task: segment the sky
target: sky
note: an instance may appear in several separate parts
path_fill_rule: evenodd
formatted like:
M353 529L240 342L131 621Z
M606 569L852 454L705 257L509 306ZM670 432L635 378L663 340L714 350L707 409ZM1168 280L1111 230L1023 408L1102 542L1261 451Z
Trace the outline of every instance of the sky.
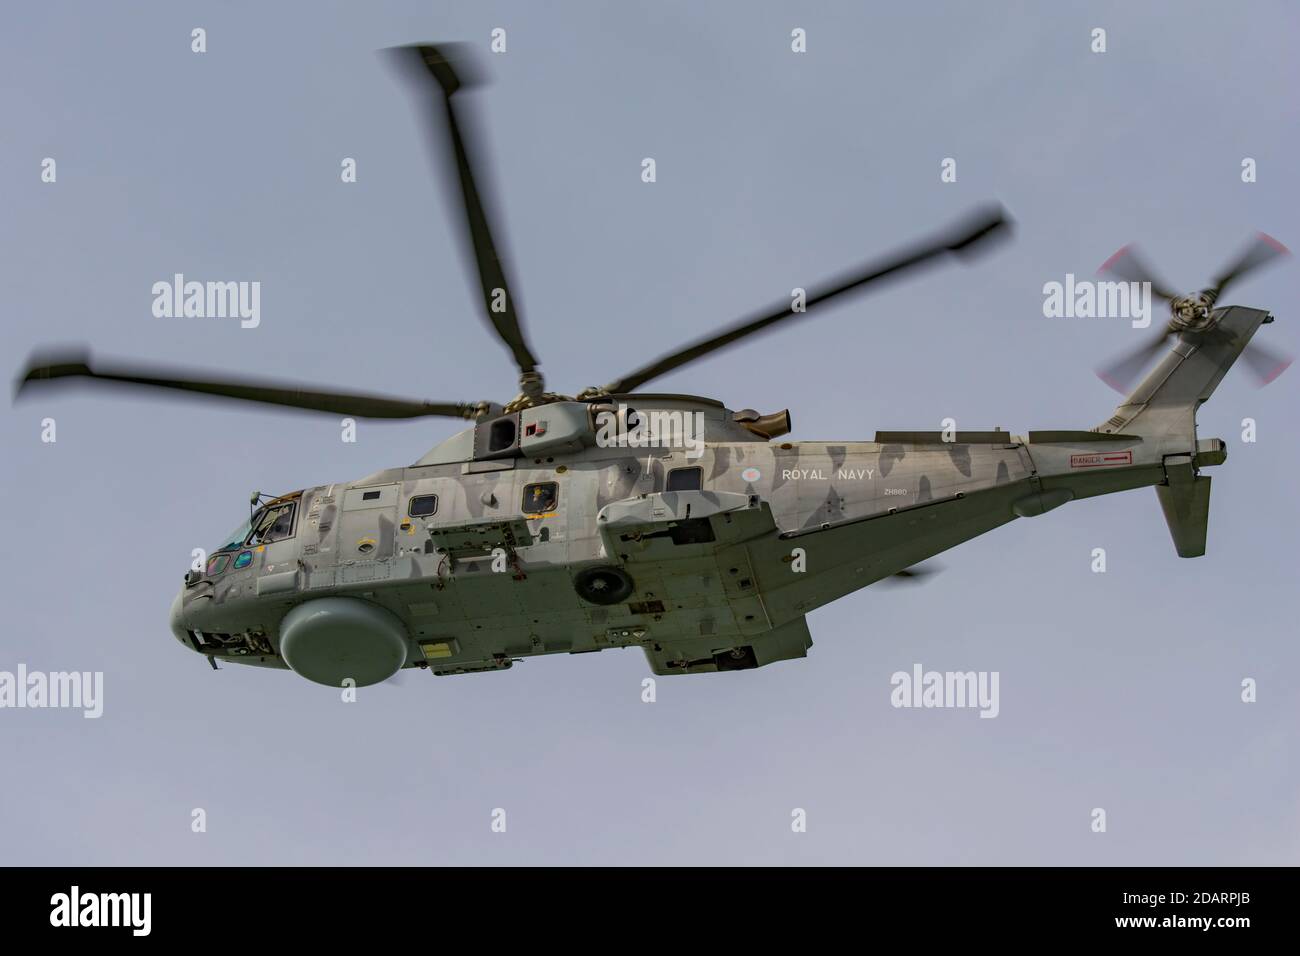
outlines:
M869 440L877 429L1086 428L1105 420L1119 400L1092 371L1139 336L1126 320L1044 317L1043 284L1092 273L1130 240L1177 289L1199 288L1257 229L1298 245L1296 8L1283 3L562 3L8 4L0 32L2 339L12 375L37 346L83 342L100 355L447 401L508 400L516 386L507 350L486 332L456 238L461 209L449 205L407 93L376 52L399 43L460 40L478 47L487 84L473 91L520 309L550 386L573 394L839 271L941 228L981 201L1000 200L1017 220L1016 240L970 266L950 265L839 305L668 375L657 386L793 416L795 440ZM865 589L808 616L815 643L807 658L750 671L659 679L654 703L641 701L648 666L639 650L529 659L505 673L440 678L412 670L343 704L338 693L282 671L210 666L171 637L166 616L195 548L211 548L245 516L250 491L277 493L411 463L459 427L453 420L361 425L347 445L335 417L111 392L42 395L0 414L5 532L0 669L102 671L103 711L0 709L0 864L461 864L1293 865L1300 861L1300 696L1295 549L1300 448L1294 369L1262 390L1234 371L1199 414L1200 436L1225 438L1229 461L1214 472L1208 555L1178 559L1151 489L1082 501L977 538L936 559L943 571L920 586ZM155 318L151 287L175 275L261 282L261 320ZM999 673L1000 714L891 707L891 674L923 668ZM1296 353L1297 264L1291 259L1248 278L1228 298L1276 313L1259 341ZM943 159L956 159L957 182L940 182ZM206 29L207 52L191 52L193 28ZM340 181L345 157L357 160L357 182ZM506 30L506 52L488 50L495 28ZM806 53L791 51L793 29L806 30ZM55 419L57 441L42 442L42 419Z

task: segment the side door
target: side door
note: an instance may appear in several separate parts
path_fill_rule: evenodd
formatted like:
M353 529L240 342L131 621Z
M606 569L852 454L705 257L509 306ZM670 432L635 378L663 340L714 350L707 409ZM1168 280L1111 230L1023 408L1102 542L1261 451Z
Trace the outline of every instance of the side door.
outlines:
M516 471L514 506L526 522L533 540L530 550L530 560L561 564L567 561L569 536L568 516L573 510L568 499L572 484L567 469L560 473L552 469Z
M337 544L339 564L363 565L390 561L394 555L397 530L400 483L393 483L348 488L343 494L339 517Z

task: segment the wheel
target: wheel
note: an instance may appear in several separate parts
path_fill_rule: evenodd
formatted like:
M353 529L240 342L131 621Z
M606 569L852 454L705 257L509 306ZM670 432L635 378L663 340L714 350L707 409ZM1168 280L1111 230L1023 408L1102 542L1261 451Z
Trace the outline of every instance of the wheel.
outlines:
M617 604L626 600L634 592L634 582L626 572L617 567L597 567L582 570L575 576L574 583L575 589L579 596L590 603L607 606Z
M758 667L758 662L751 646L741 646L714 655L715 665L719 671L752 669Z

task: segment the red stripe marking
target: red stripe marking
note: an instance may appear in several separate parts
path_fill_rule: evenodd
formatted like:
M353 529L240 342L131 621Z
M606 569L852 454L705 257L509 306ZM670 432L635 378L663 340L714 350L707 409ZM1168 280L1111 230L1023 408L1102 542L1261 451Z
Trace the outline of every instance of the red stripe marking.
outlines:
M1096 373L1098 378L1114 390L1122 394L1125 392L1125 388L1115 380L1103 373L1099 371Z
M1276 368L1263 378L1262 384L1267 385L1280 376L1292 364L1293 360L1289 358L1279 363Z
M1290 254L1289 248L1273 237L1261 231L1257 234L1259 238L1283 254Z
M1122 247L1102 264L1098 269L1098 273L1102 273L1108 270L1117 261L1128 253L1132 244L1128 244Z

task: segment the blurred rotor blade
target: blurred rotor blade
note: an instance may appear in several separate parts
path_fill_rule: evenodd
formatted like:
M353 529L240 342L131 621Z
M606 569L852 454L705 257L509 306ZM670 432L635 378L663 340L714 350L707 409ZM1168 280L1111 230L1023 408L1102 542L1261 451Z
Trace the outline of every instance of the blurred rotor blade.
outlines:
M1120 249L1098 268L1098 273L1108 273L1127 282L1150 282L1152 295L1167 301L1176 297L1177 293L1173 292L1170 287L1157 278L1138 253L1134 244L1129 244Z
M1259 387L1265 386L1280 376L1293 363L1294 357L1275 352L1253 341L1240 353L1242 358Z
M959 225L931 239L915 244L888 258L833 278L808 292L805 301L805 311L842 294L858 290L875 282L897 276L952 253L964 259L985 251L993 239L1002 237L1011 230L1011 222L999 205L979 208ZM612 394L629 392L651 380L784 320L799 318L803 313L793 311L790 303L786 302L733 325L724 331L685 348L668 354L610 383L604 390Z
M924 583L942 571L942 566L934 562L918 564L903 570L883 579L880 583L892 586L917 584Z
M1228 285L1255 269L1281 256L1289 255L1289 251L1284 245L1265 233L1260 232L1234 263L1219 276L1214 279L1213 291L1217 297L1222 294Z
M1127 394L1142 372L1166 344L1168 333L1162 330L1158 336L1149 340L1132 351L1124 353L1109 365L1097 370L1096 373L1101 380L1120 393Z
M364 418L409 419L435 416L473 419L486 407L486 403L438 403L407 400L374 395L306 390L293 384L250 379L218 381L191 379L174 369L162 368L144 369L115 365L92 364L88 350L67 350L32 355L26 371L16 384L15 397L32 388L51 388L69 385L83 379L120 386L141 386L170 389L238 400L319 411Z
M486 182L480 165L473 163L466 141L471 125L466 103L459 98L453 106L452 95L473 82L464 83L453 64L453 59L472 82L466 67L471 62L471 50L468 44L445 44L440 46L418 45L392 48L388 53L404 75L434 102L428 104L445 118L459 181L459 193L463 199L469 243L481 286L485 317L510 350L521 373L535 373L537 362L523 334L515 298L509 288L505 271L480 194L481 183ZM435 139L439 139L435 125L430 127Z

